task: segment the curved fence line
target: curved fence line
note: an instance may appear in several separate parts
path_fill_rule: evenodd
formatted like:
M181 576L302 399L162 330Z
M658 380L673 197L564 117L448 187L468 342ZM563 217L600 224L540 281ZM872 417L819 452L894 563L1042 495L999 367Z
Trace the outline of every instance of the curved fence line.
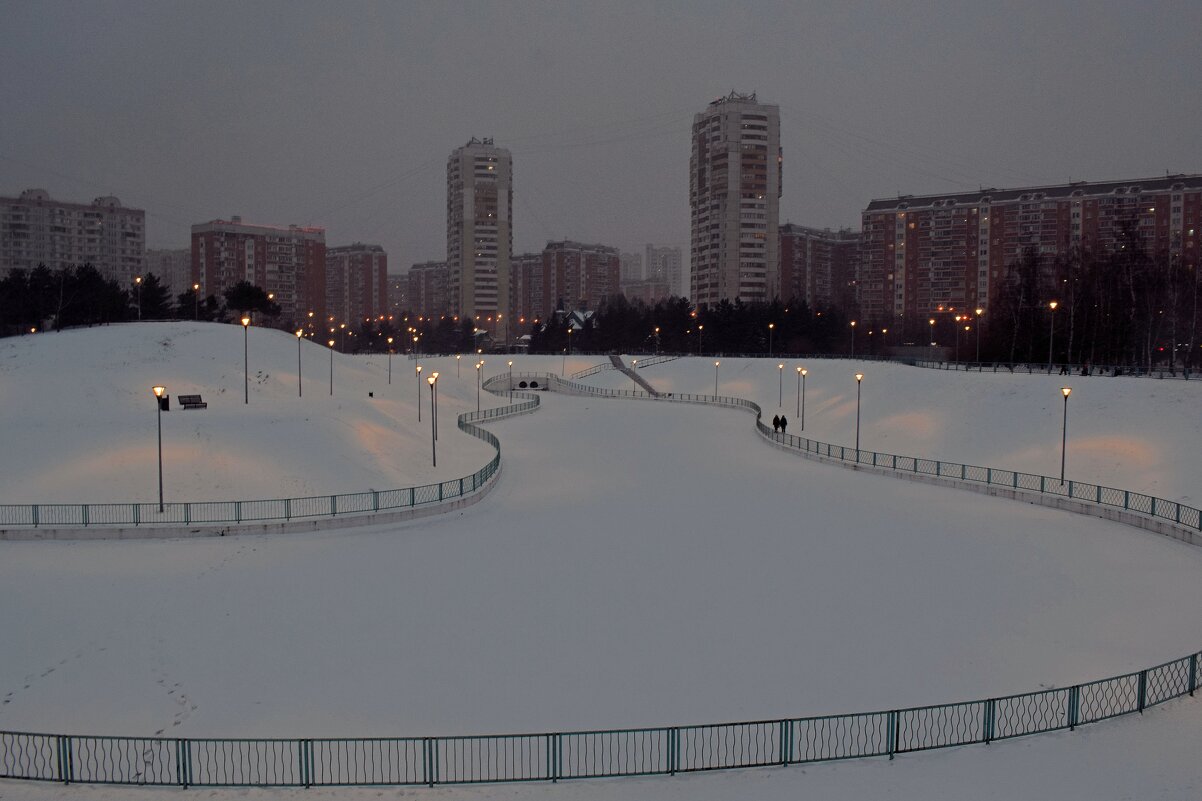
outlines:
M914 359L899 360L921 368L971 372L998 372L1052 375L1123 376L1163 379L1196 380L1200 377L1198 372L1184 366L1179 368L1163 367L1073 364L1057 362L1050 366L1046 363L974 362L964 362Z
M135 503L0 505L0 528L95 528L124 526L207 527L345 517L454 503L485 488L500 468L500 444L495 436L474 423L530 412L540 404L538 396L530 393L514 392L523 401L505 406L459 414L456 421L459 429L489 444L496 452L490 461L471 475L440 482L397 489L277 499L165 503L160 514L157 503Z
M0 731L0 777L61 782L192 787L251 786L286 787L443 784L637 776L782 765L896 754L973 744L1066 729L1146 709L1197 691L1200 651L1143 670L1065 687L956 703L891 709L873 712L686 726L444 737L251 739L115 737ZM744 408L756 414L757 430L778 441L763 425L758 404L734 397L670 394L655 396L627 390L605 390L565 381L552 374L522 373L495 376L486 383L491 392L517 394L524 403L460 417L460 427L500 448L495 436L471 422L538 407L538 396L514 390L514 384L585 394ZM806 444L802 452L844 460L852 452L858 464L879 463L881 454L795 438ZM935 466L931 475L941 475L943 462L888 456L891 466L899 459ZM967 465L958 465L961 478L969 481Z

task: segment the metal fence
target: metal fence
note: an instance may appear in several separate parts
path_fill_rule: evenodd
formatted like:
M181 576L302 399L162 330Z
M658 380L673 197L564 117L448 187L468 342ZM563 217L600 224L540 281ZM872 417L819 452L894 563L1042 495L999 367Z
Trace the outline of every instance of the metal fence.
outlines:
M1099 365L1067 364L1058 362L1051 365L1047 363L975 362L955 362L914 359L899 359L906 363L923 368L973 372L1074 375L1146 377L1161 379L1197 380L1200 376L1199 372L1188 367Z
M291 787L371 785L423 785L634 776L795 764L895 754L980 743L1064 729L1136 712L1182 696L1195 694L1200 653L1195 653L1148 669L1074 686L964 702L863 713L691 726L448 737L249 739L107 737L0 731L0 778L86 783L194 787L244 786Z
M512 392L522 402L458 415L457 424L460 429L488 443L496 452L490 461L471 475L435 483L397 489L277 499L165 503L161 513L157 503L137 503L0 505L0 528L39 527L172 526L208 526L342 517L448 503L479 491L500 468L500 444L496 437L473 423L529 412L539 405L538 396L528 393Z

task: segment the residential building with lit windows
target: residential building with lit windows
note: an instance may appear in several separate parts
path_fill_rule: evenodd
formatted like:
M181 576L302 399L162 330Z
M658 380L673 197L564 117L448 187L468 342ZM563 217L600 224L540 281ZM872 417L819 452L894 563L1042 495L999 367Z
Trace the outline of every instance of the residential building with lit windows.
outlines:
M811 309L834 307L850 312L854 309L856 280L860 246L860 232L848 229L837 230L812 228L793 224L782 224L779 229L780 276L781 286L780 296L782 300L803 299Z
M694 116L690 165L691 248L690 298L697 305L712 305L720 301L767 302L780 294L778 251L779 201L782 189L782 155L780 145L779 107L758 102L755 94L744 95L733 92L710 103L706 110Z
M446 262L425 262L412 265L407 273L406 286L407 303L405 310L408 314L427 319L442 316L451 312L451 301L448 289L449 281L449 270Z
M595 310L607 298L619 294L621 277L619 252L617 248L598 244L587 244L567 240L556 242L549 242L543 252L542 299L536 314L541 317L549 316L552 311Z
M191 291L193 283L191 279L191 252L189 248L179 249L147 249L144 270L145 274L154 274L173 295L178 295L186 291Z
M519 335L529 333L534 319L541 319L543 312L542 302L543 294L543 253L513 254L511 261L511 305L510 314L517 327L513 330Z
M862 213L862 246L857 288L861 318L878 323L901 321L911 336L931 313L956 309L988 308L1002 286L1007 270L1029 250L1046 257L1056 257L1076 248L1099 253L1117 246L1124 226L1138 229L1150 254L1161 254L1197 269L1202 227L1202 175L1176 175L1163 177L1103 182L1074 182L1060 185L1006 189L984 189L972 192L873 200Z
M479 140L473 137L467 144L454 150L447 162L447 263L449 271L449 290L454 314L474 321L477 327L484 329L497 341L508 342L511 337L508 322L512 241L512 159L508 150L496 146L491 138Z
M387 254L381 246L356 243L351 245L326 248L326 299L327 315L334 315L339 321L354 322L356 329L361 323L371 320L379 321L391 313L388 301L389 286L387 268Z
M27 189L17 197L0 197L0 277L15 269L32 270L42 263L52 271L89 263L105 278L115 281L124 288L132 286L134 278L145 272L145 214L144 210L124 207L118 198L109 196L95 198L90 204L53 200L44 189Z
M192 225L192 282L200 284L202 296L214 295L218 297L242 280L264 289L281 308L280 323L289 326L307 319L310 311L319 320L326 317L326 254L324 228L291 225L286 227L244 223L238 215L228 219Z
M690 291L688 278L683 268L682 251L679 246L656 246L648 243L645 248L644 266L642 277L652 284L651 294L656 294L660 285L667 285L666 296L688 297ZM623 272L623 281L631 277Z

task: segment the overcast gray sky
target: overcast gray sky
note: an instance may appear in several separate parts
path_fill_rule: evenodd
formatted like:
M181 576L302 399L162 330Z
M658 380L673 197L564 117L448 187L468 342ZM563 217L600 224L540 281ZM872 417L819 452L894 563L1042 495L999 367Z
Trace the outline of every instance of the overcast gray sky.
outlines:
M732 88L780 105L785 172L781 220L816 226L859 226L859 213L871 197L1202 171L1202 2L758 2L389 2L73 2L0 0L0 195L40 186L59 199L86 200L105 193L146 210L149 247L187 247L190 224L240 213L247 222L325 225L329 244L382 243L396 272L417 261L445 258L445 162L450 151L473 136L491 136L514 153L515 251L539 250L548 239L571 238L636 249L650 242L689 245L687 160L692 114Z

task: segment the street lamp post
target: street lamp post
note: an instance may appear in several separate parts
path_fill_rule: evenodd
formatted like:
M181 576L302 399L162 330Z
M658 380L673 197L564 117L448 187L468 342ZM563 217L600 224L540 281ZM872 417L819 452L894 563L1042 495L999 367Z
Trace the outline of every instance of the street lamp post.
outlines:
M850 323L851 337L851 346L850 355L854 358L855 350L855 330L857 322L853 319Z
M718 369L720 362L715 360L714 364L715 370L715 385L714 394L716 398L718 395Z
M804 368L798 368L798 372L800 377L800 393L798 413L800 420L800 427L803 432L805 428L805 401L806 379L808 374L808 370Z
M657 356L659 352L660 334L660 327L656 326L654 329L655 341L655 353Z
M199 283L194 283L192 287L194 294L194 321L198 321L198 305L199 291L200 287Z
M240 319L244 329L244 404L248 404L248 331L250 320L249 316L244 316Z
M512 369L513 365L513 361L509 359L508 364L508 369L509 377L508 381L509 387L509 399L512 400L513 384Z
M135 277L134 281L136 289L137 300L138 318L139 322L142 318L141 291L141 286L144 278L140 275Z
M436 371L431 374L432 381L431 386L434 393L434 403L432 413L434 432L434 439L438 440L437 389L437 381L439 377L440 373Z
M415 373L417 384L417 401L418 421L421 422L421 404L422 406L421 397L421 378L422 366L418 364L415 369Z
M698 324L698 355L700 355L702 351L702 344L703 330L704 326L702 324Z
M769 345L768 354L771 356L773 352L773 337L775 325L774 323L768 323L769 337Z
M389 347L388 352L388 384L391 384L392 369L391 365L392 363L393 347L394 337L387 337L387 343Z
M298 329L295 333L298 345L298 398L302 396L303 392L302 381L301 342L303 337L303 329Z
M976 355L975 360L979 365L980 361L980 329L981 327L980 318L984 311L982 308L975 308L976 320Z
M637 368L637 363L639 361L635 358L632 362L631 376L632 384L632 394L637 392L637 382L634 377L634 372Z
M158 430L158 482L159 512L164 513L163 486L162 455L161 414L163 407L163 401L166 388L163 386L154 386L152 390L156 399Z
M460 367L462 355L460 354L456 354L457 379L461 377Z
M1049 304L1050 311L1049 322L1049 344L1048 373L1050 374L1052 369L1053 357L1054 323L1054 313L1058 306L1058 302L1053 300Z
M432 375L427 378L430 389L432 430L432 466L437 467L436 449L437 435L434 419L435 389L436 377ZM420 406L420 382L419 384L419 408Z
M573 330L569 325L567 332L567 355L571 355L571 337Z
M959 341L960 320L967 318L957 314L954 319L956 324L954 328L954 347L955 361L960 362Z
M1067 428L1067 407L1069 396L1071 393L1071 387L1062 387L1061 390L1064 400L1064 405L1062 429L1062 452L1060 478L1061 485L1065 480L1065 466L1066 450Z
M477 412L480 412L481 408L481 373L484 362L480 361L475 365L477 374Z
M857 462L859 457L860 443L860 410L861 386L864 375L858 372L855 376L857 383L857 402L856 425L856 440Z
M778 407L783 407L783 363L778 363Z
M332 397L334 393L333 370L333 359L335 342L332 338L328 340L328 345L330 354L329 383L329 393Z

